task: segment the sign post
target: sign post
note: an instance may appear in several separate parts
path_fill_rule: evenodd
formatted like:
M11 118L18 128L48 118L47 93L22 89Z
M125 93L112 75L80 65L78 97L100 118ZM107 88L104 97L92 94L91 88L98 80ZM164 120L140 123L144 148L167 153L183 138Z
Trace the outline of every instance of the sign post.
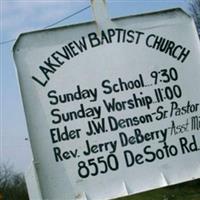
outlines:
M16 63L25 113L32 147L34 160L37 164L35 168L38 178L42 199L65 199L84 200L109 199L132 194L186 181L200 177L200 159L199 155L200 145L200 91L199 87L200 67L200 49L198 36L192 19L180 9L175 9L136 16L131 16L108 20L105 10L101 10L104 17L100 19L101 8L106 6L100 1L92 1L92 6L95 12L97 22L91 22L52 29L22 34L18 39L14 47L14 58ZM99 2L100 10L96 6Z
M112 23L108 15L106 1L104 0L99 0L101 1L95 0L91 0L91 4L93 13L94 19L96 23L99 28L99 29L111 27L112 25Z
M38 200L42 200L42 199L38 177L35 167L35 163L32 161L30 166L26 172L25 174L25 178L28 192L29 198L31 200L37 199Z

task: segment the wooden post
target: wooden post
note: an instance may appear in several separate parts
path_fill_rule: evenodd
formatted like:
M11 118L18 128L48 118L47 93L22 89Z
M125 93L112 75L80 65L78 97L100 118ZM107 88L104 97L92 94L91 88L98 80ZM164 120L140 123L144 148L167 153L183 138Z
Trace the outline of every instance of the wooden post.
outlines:
M112 27L113 25L113 24L108 15L107 9L106 0L90 0L91 2L92 9L93 11L93 15L97 25L98 30L100 30Z

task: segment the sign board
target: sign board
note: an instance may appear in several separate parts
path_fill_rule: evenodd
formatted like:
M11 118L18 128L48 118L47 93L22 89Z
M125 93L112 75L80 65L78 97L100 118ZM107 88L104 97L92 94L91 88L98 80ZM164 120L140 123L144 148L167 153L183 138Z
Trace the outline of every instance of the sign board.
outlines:
M112 26L101 29L93 22L22 34L18 39L14 47L14 56L16 64L34 159L37 164L36 169L43 199L88 199L93 200L114 198L182 182L200 177L200 87L200 49L198 37L193 20L180 9L174 9L156 13L112 19Z

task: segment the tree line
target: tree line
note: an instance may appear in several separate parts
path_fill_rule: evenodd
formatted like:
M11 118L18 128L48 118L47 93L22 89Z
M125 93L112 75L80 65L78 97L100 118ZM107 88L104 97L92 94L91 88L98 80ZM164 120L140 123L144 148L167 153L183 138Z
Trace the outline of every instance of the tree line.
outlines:
M13 170L13 167L8 164L1 164L0 167L0 200L28 200L28 194L24 177L22 173L18 173Z

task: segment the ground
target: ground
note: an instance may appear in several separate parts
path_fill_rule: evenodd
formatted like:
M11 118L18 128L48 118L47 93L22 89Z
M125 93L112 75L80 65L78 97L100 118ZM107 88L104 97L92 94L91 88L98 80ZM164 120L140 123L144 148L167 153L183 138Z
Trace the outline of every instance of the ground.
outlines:
M116 199L119 200L200 200L200 179L197 179L197 180L184 183L168 187L154 190L147 192L134 195L127 197Z

